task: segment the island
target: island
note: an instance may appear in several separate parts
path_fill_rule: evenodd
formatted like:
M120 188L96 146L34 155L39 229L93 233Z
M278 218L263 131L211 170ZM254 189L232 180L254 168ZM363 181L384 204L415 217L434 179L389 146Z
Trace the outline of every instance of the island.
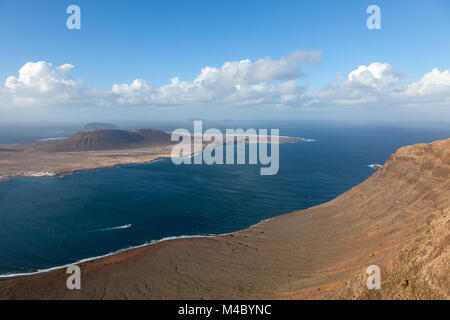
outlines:
M0 145L0 180L16 177L49 177L81 171L103 168L108 168L126 164L146 163L161 158L171 157L172 148L177 142L171 141L171 133L154 129L136 129L131 131L114 129L96 129L105 125L95 123L87 125L84 129L70 137L62 139L40 141L16 145ZM241 134L234 137L236 143L254 143L258 141L258 135L249 135ZM309 139L290 137L278 137L279 143L305 142ZM196 147L201 149L207 147L211 142L193 143L191 152L181 155L186 156L193 153ZM194 134L190 137L194 142Z
M126 251L80 264L83 276L82 290L68 290L66 286L67 274L64 268L39 274L0 280L0 299L446 299L450 298L449 262L450 180L450 139L403 147L396 152L367 180L329 202L304 210L280 216L239 232L218 236L169 240ZM382 283L381 290L369 290L366 285L366 269L372 265L380 266Z

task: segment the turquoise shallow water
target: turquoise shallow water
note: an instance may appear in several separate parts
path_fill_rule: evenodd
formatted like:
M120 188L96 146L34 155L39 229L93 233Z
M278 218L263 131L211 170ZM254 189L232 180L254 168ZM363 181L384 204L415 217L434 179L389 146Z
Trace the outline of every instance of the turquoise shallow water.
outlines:
M419 142L425 142L449 137L449 131L382 128L299 128L295 126L288 126L280 131L280 135L299 136L318 140L307 143L284 144L280 146L280 172L274 176L260 176L258 166L250 165L188 165L175 166L168 158L147 164L125 165L117 168L88 171L59 177L45 178L20 178L0 182L0 274L25 273L67 264L168 237L219 234L240 230L272 217L298 209L303 209L328 201L369 177L375 171L367 166L372 163L383 163L399 146Z

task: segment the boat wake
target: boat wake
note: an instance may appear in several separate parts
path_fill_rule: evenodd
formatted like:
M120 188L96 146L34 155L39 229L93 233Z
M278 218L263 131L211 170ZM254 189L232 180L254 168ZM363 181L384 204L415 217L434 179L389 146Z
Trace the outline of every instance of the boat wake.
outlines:
M132 224L127 224L125 225L120 226L105 228L92 230L72 233L57 234L53 234L53 236L71 236L84 234L109 231L124 229L127 229L132 227Z
M125 225L119 226L107 228L102 229L98 229L90 231L88 231L89 233L96 232L110 231L114 230L127 229L132 227L132 225L131 224L127 224Z
M12 273L0 274L0 279L17 277L33 275L52 271L62 269L75 264L76 265L95 260L108 257L119 253L152 245L162 242L179 239L206 238L211 238L219 236L223 236L232 234L235 232L230 232L228 233L217 234L199 235L189 235L173 236L165 237L161 239L157 240L153 240L140 245L132 246L112 252L102 255L83 259L76 262L64 265L49 268L45 269L39 269L35 271L26 272L20 273ZM103 231L132 228L132 225L130 224L121 226L95 230L90 232ZM268 221L272 220L272 218L268 218L257 223L248 228L252 228L261 224Z

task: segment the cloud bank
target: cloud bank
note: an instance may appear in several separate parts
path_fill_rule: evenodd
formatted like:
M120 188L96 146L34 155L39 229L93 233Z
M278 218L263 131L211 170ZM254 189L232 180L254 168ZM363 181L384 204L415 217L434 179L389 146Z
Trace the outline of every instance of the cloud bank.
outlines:
M42 62L28 62L20 69L18 77L11 76L6 79L4 86L12 98L14 104L21 106L36 105L46 105L76 99L80 94L80 86L73 81L68 73L75 67L70 64L65 64L55 68L51 63Z
M270 105L277 106L290 105L300 102L306 88L298 85L294 80L304 75L300 68L301 63L318 63L322 57L319 51L311 52L297 51L278 60L273 60L269 58L261 59L254 62L248 59L240 61L225 62L220 68L210 67L204 67L193 82L182 81L178 78L172 78L170 84L157 88L152 86L142 79L136 79L130 84L114 84L111 89L119 104L171 106L209 104L216 105Z
M299 79L306 77L300 66L307 64L318 64L322 57L321 51L297 51L276 60L267 57L256 61L246 60L225 62L221 67L204 67L193 81L183 81L176 77L171 79L169 84L157 87L150 84L144 79L137 79L130 83L113 84L111 90L96 90L73 80L69 72L75 67L70 64L55 66L48 62L28 62L19 71L18 76L11 76L7 78L2 89L3 94L14 106L24 108L28 107L101 106L177 107L204 106L210 107L219 106L268 106L276 108L311 108L349 106L408 106L417 107L450 106L450 70L441 71L435 68L416 82L404 83L405 74L387 63L375 62L357 67L339 82L329 83L316 92L309 92L306 84L299 84Z
M450 75L449 70L441 71L435 68L430 72L424 75L419 81L408 84L402 84L403 72L395 69L388 63L373 62L367 66L363 65L352 71L344 82L328 84L317 93L315 100L317 104L332 105L338 106L342 105L346 106L351 105L381 105L414 106L429 106L448 105L450 108Z
M70 71L75 67L70 64L64 64L56 67L51 63L41 61L39 62L28 62L20 69L18 77L12 76L8 77L5 81L3 91L14 105L18 107L33 107L74 106L104 105L107 101L103 99L108 98L108 93L85 87L81 82L76 82L70 77Z

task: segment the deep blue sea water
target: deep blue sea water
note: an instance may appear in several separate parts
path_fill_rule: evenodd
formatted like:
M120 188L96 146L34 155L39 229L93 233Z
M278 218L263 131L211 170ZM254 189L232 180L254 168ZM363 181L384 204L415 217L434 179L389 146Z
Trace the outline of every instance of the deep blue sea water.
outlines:
M305 126L287 122L280 129L281 135L311 138L316 142L285 144L280 145L280 170L276 176L260 176L259 166L251 165L174 165L169 158L146 164L123 165L117 168L88 171L59 177L45 178L18 178L0 182L0 274L25 273L67 264L117 251L168 237L220 234L244 229L263 220L295 210L307 208L330 200L366 179L375 172L367 164L382 163L398 148L404 145L450 137L450 130L446 128L427 129L366 126L309 125ZM60 128L48 128L45 132L37 129L19 138L11 131L1 129L1 143L17 143L24 139L39 139L57 137ZM265 128L277 128L281 126L267 123L259 126ZM236 124L228 124L223 127L235 128ZM115 228L131 224L131 228ZM75 130L70 128L64 134Z

